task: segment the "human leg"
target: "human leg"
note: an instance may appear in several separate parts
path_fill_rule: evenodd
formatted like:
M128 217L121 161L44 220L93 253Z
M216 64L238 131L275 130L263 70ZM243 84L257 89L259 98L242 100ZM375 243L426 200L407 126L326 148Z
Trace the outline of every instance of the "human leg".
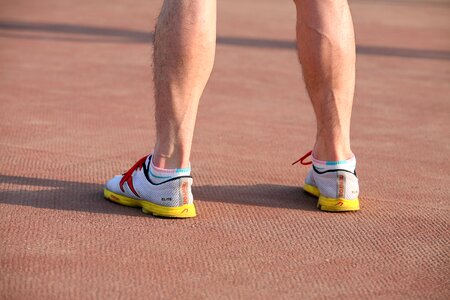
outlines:
M346 0L296 0L297 14L297 36L298 54L303 72L305 84L313 106L317 122L316 141L312 152L313 158L313 166L306 179L304 187L305 191L319 197L318 207L327 211L350 211L359 209L359 186L355 171L356 161L350 147L350 123L355 81L355 45L353 27L350 11ZM303 162L304 157L298 161Z
M155 32L154 55L155 111L157 138L153 154L142 158L125 174L116 176L107 182L104 191L105 198L127 206L142 207L143 212L159 216L183 218L197 216L191 191L192 181L190 174L189 159L199 100L212 69L215 49L216 7L216 0L165 0L157 24Z
M313 151L315 158L322 160L345 160L353 156L350 146L350 123L355 81L355 46L353 26L350 11L346 0L296 0L297 12L297 37L298 53L303 71L304 79L315 113L317 121L317 128L316 141Z
M216 0L165 0L155 29L154 60L155 108L157 138L152 160L156 166L162 168L184 168L188 167L195 122L199 100L212 70L215 50L216 28Z

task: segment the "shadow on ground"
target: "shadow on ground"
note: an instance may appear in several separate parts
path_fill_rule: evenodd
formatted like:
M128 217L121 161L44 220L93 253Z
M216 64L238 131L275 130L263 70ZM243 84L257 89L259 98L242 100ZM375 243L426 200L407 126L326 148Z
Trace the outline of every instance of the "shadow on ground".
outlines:
M103 184L98 184L26 177L0 175L0 185L4 187L0 192L0 203L15 205L21 205L40 208L89 212L138 216L144 216L139 209L132 209L104 200L103 195ZM201 201L209 201L245 205L306 210L315 210L316 198L306 194L298 187L269 184L256 184L258 185L215 186L209 185L193 187L194 199Z
M154 35L153 32L127 29L81 25L58 23L32 22L6 20L0 22L0 37L24 39L50 40L57 41L96 43L152 43ZM442 50L402 48L381 46L361 45L357 45L356 49L358 55L368 55L394 57L413 58L439 60L450 60L450 52ZM259 48L270 48L291 50L296 48L296 43L292 40L277 40L260 38L223 36L218 36L217 39L218 44L233 46ZM59 36L62 34L66 36Z

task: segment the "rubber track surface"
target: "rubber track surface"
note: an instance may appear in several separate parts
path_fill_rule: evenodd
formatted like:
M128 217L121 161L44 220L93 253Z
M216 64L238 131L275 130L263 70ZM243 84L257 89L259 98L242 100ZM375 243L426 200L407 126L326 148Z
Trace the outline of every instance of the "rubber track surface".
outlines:
M357 37L357 83L352 133L362 191L360 213L328 214L315 209L315 200L300 189L308 168L289 164L311 148L315 134L314 117L303 85L295 50L295 13L292 1L250 0L219 1L218 42L215 68L201 102L192 159L198 218L187 220L160 219L142 214L139 209L126 208L103 200L102 185L110 176L124 172L139 158L150 151L154 141L151 54L152 31L161 1L75 0L0 1L0 299L416 299L449 299L450 217L449 134L450 6L445 1L351 1Z

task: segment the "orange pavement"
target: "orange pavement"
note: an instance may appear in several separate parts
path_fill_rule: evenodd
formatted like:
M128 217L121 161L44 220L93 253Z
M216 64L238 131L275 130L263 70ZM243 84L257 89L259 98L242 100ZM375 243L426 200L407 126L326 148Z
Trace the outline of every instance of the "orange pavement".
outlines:
M314 136L314 120L301 78L293 43L295 15L292 1L248 0L219 1L218 42L215 68L200 107L192 159L198 218L185 220L160 219L103 200L102 185L110 176L125 171L139 158L150 151L156 134L152 122L151 45L152 31L161 1L75 0L0 0L0 299L450 299L450 178L449 174L450 128L450 6L447 1L351 0L358 43L357 82L352 134L362 192L360 213L327 214L315 209L315 199L303 193L300 187L308 168L289 164L312 147Z

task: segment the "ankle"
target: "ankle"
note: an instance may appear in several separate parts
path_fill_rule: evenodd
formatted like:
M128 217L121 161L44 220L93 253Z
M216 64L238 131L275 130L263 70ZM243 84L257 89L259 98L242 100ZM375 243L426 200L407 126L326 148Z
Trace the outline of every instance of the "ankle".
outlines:
M166 154L159 152L156 148L154 152L152 155L152 162L155 167L163 169L182 169L189 168L189 156L187 155L178 154L174 153L170 154Z
M354 155L348 143L329 143L317 141L313 149L313 157L318 160L325 161L342 161L350 159L355 156Z

